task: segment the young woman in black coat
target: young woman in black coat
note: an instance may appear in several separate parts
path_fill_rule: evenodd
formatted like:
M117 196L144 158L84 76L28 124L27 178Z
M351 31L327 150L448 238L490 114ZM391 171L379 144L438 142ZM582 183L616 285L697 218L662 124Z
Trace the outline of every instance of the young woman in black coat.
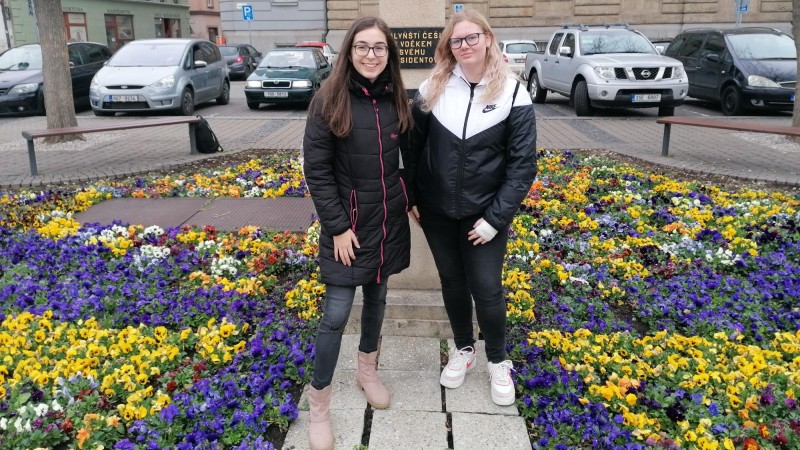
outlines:
M331 75L311 102L303 143L304 173L321 225L319 260L322 281L326 284L325 307L316 340L316 353L309 396L310 410L309 441L312 450L333 449L333 437L329 411L332 379L341 345L342 334L349 316L357 286L361 286L364 296L356 380L364 391L368 402L375 408L388 408L390 395L376 374L378 345L384 314L388 277L408 267L410 258L409 203L400 167L401 155L407 145L407 133L412 125L410 106L400 75L398 47L384 21L374 17L361 17L354 22L345 36L341 54Z

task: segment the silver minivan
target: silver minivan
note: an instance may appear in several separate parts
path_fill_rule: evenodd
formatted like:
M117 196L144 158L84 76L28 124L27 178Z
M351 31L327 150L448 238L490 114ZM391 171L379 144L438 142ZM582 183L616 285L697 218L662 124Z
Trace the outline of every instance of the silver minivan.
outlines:
M92 108L96 116L109 116L119 112L154 111L170 111L184 115L193 115L195 105L214 100L219 104L228 104L230 96L230 85L228 67L217 46L210 42L198 39L180 39L168 38L132 41L119 49L107 63L93 78L90 88L90 100Z

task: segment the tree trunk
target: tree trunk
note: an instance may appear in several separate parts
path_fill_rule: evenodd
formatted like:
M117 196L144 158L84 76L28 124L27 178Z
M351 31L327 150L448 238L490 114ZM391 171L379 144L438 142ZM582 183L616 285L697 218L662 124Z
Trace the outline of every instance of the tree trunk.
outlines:
M72 84L61 0L33 0L33 4L38 26L43 63L44 91L44 101L48 129L77 126L74 104ZM82 135L66 135L46 138L45 142L52 143L83 139Z
M800 48L797 43L800 42L800 0L792 0L793 7L792 18L792 32L795 42L797 56L800 56ZM793 109L793 116L792 125L796 127L800 126L800 97L798 87L800 87L796 82L795 93L795 99ZM800 69L800 57L797 57L797 68ZM794 137L794 141L800 143L800 137ZM796 71L800 75L800 70Z

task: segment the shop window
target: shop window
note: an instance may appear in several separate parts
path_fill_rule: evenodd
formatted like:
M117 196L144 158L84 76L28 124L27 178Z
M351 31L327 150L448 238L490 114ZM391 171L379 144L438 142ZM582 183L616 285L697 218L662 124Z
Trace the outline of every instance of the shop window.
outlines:
M105 14L105 22L108 47L113 53L127 43L134 40L135 36L133 26L132 16L128 15L117 15Z
M180 20L178 19L158 18L154 18L155 36L159 38L181 38Z
M64 13L63 15L68 42L86 42L88 38L86 23L86 17L84 13Z

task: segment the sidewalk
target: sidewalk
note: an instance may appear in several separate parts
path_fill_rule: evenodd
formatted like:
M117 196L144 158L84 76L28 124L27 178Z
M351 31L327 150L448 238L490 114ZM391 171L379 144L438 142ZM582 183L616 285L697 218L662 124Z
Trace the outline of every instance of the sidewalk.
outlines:
M800 185L800 152L793 150L779 150L744 139L746 134L720 130L675 125L672 130L670 156L661 157L662 125L655 124L655 117L608 117L580 118L572 116L550 116L537 118L538 137L537 146L545 148L576 149L605 149L660 165L762 181L784 183L792 185ZM5 120L0 128L0 157L4 163L0 169L0 187L39 186L52 183L87 181L173 168L203 158L212 158L216 155L189 155L186 125L93 134L86 135L87 141L76 147L70 144L50 147L37 143L37 159L40 176L30 177L27 151L20 131L47 127L44 116ZM227 153L253 149L299 149L306 118L296 115L282 117L212 117L208 119ZM737 120L757 121L779 125L791 125L790 117L748 117ZM88 124L100 121L137 121L146 117L97 118L81 116L78 124Z

